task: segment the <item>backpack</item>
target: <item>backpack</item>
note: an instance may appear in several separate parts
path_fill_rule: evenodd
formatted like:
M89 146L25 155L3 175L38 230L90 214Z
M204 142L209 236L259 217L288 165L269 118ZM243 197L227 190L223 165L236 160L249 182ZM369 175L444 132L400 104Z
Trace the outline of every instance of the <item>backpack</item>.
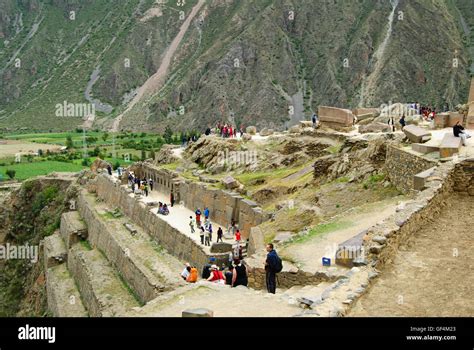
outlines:
M277 255L276 258L276 263L274 267L274 271L277 273L281 272L283 268L283 266L281 258Z

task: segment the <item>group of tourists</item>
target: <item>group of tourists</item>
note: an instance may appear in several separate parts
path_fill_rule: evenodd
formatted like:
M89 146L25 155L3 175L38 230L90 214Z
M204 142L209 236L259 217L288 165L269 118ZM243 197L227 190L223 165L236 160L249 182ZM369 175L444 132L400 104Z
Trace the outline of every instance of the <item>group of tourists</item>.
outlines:
M137 176L135 176L133 172L130 172L128 176L128 181L129 185L131 188L133 193L139 195L144 195L148 197L150 191L153 191L153 187L154 183L152 179L148 179L148 180L145 178L141 179Z
M213 134L218 135L223 138L236 138L238 137L238 133L240 133L240 137L242 137L244 133L244 127L242 124L238 130L236 126L233 126L229 124L218 122L215 128L211 129L211 127L208 127L205 132L205 135L209 136L207 135Z
M434 120L434 119L436 115L436 110L435 108L422 106L419 113L420 113L424 120L429 121Z
M201 279L210 282L224 285L228 285L231 287L243 286L248 287L248 268L247 266L241 257L234 257L227 267L223 266L220 269L215 263L215 258L211 256L210 262L204 266L201 275ZM267 255L264 265L266 276L266 285L268 293L275 294L277 281L276 275L283 270L282 260L274 249L273 244L266 245ZM186 263L184 269L181 273L180 277L188 283L194 283L198 281L198 270L196 266L192 266L188 263Z

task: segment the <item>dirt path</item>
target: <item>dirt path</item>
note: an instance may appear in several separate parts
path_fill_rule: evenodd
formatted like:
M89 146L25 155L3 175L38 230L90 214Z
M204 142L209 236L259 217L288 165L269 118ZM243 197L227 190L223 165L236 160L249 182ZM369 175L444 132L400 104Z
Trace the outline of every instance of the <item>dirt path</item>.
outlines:
M139 88L137 93L130 103L126 110L115 119L112 128L111 132L118 132L121 120L122 120L124 115L130 111L145 95L158 90L164 85L166 76L171 62L171 60L183 38L191 23L191 22L205 2L205 0L199 0L197 4L194 6L189 15L183 23L178 34L174 39L166 51L158 71L154 74Z
M350 223L350 227L338 229L315 237L303 243L292 244L286 247L282 251L283 255L299 263L302 269L306 271L318 271L322 266L322 257L330 257L334 258L338 245L381 221L395 213L396 205L396 200L393 199L374 203L357 213L346 215L337 221Z
M474 201L472 197L466 196L454 196L446 202L447 206L443 213L422 229L416 232L407 246L401 248L392 265L383 271L373 287L354 306L349 316L400 316L407 317L411 316L434 317L460 316L471 317L474 313L474 251L473 245L474 235L474 218L472 214L474 210Z

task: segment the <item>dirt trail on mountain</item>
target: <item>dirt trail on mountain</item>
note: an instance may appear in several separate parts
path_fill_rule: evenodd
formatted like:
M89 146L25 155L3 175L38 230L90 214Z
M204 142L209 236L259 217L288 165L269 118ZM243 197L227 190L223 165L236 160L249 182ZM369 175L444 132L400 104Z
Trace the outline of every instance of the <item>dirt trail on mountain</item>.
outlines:
M363 317L368 316L437 317L471 317L474 313L474 276L472 272L474 268L473 228L474 224L474 200L468 196L455 195L448 199L442 213L421 229L413 233L409 243L401 247L392 264L385 269L368 292L354 306L349 316Z
M173 57L191 23L191 22L205 2L205 0L199 0L197 4L194 6L189 15L183 23L178 34L174 39L166 51L160 66L156 73L151 76L139 89L136 96L132 100L126 110L115 119L112 128L111 132L118 132L121 120L122 120L124 115L130 111L143 97L151 92L155 92L161 88L164 85L166 76Z

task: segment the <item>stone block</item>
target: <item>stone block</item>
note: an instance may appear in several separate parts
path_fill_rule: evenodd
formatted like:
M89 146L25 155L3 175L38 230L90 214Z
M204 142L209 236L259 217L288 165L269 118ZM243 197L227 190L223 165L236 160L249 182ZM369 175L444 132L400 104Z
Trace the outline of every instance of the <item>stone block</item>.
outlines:
M336 252L336 257L335 262L339 265L349 267L353 267L355 259L363 257L364 253L363 244L364 240L363 239L367 232L368 231L364 230L353 237L340 244Z
M318 106L318 113L319 119L321 123L329 123L338 124L344 126L352 126L354 121L354 116L351 110L325 106Z
M417 143L413 143L412 145L412 149L417 152L424 154L427 154L433 152L438 152L439 150L439 146L435 146Z
M450 132L449 132L444 135L440 145L439 147L440 155L441 158L445 158L452 157L454 154L459 153L460 147L461 149L462 142L461 138L457 137L456 137Z
M434 167L422 172L415 175L414 174L413 185L414 189L420 191L424 189L425 187L426 180L431 176L436 168Z
M424 140L427 141L431 138L431 133L427 130L417 126L413 125L407 125L403 130L403 131L409 140L413 143L422 143Z
M464 121L464 115L458 112L450 112L448 113L449 115L448 122L446 126L448 127L452 127L458 122L460 122L462 125Z
M239 187L240 185L238 181L231 176L229 175L230 176L226 176L222 181L223 185L228 189L234 189Z

